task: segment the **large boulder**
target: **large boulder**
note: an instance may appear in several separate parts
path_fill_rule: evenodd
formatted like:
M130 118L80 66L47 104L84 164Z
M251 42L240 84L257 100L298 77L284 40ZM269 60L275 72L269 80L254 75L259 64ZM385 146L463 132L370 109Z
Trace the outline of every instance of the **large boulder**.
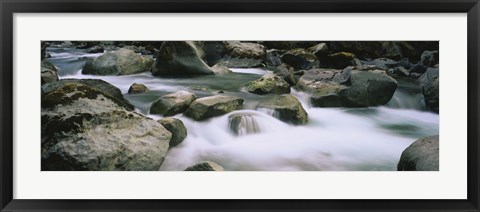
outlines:
M163 125L163 127L167 129L172 135L169 145L172 147L177 145L183 141L187 136L187 130L185 126L181 120L174 118L169 117L158 120L159 123Z
M185 112L184 115L198 121L204 120L213 117L222 115L239 109L242 107L244 100L240 98L231 96L220 95L211 96L200 98L193 101Z
M439 51L424 51L421 55L421 59L419 63L423 65L424 66L428 67L432 67L439 63Z
M263 64L265 57L266 53L266 49L263 45L256 43L243 42L235 41L224 41L223 44L224 53L224 57L220 61L224 63L227 67L232 68L242 68L259 67Z
M439 135L424 137L419 139L414 142L402 152L397 168L398 171L439 171Z
M271 49L267 50L266 49L265 61L265 65L266 63L267 67L276 67L282 64L283 63L281 57L282 59L283 54L287 52L288 51L283 50Z
M54 82L59 80L56 67L50 62L46 60L42 60L41 65L41 85L45 84L46 83Z
M41 122L41 170L46 171L106 171L115 170L158 171L166 155L171 137L171 133L164 128L161 124L140 114L127 110L119 105L116 101L93 87L81 83L69 82L48 91L42 97Z
M304 49L294 49L287 52L282 56L281 60L292 67L296 70L307 70L313 68L318 67L319 64L317 56L310 52Z
M280 77L290 85L294 85L297 83L298 79L304 72L302 71L295 71L294 68L286 64L282 64L278 66L270 69L273 69L273 73Z
M250 82L246 84L246 89L247 87L248 92L258 94L281 94L290 93L290 85L284 80L280 77L275 74L269 73L256 80Z
M95 59L91 60L87 60L81 74L102 75L127 75L145 72L149 71L153 63L153 59L149 57L136 54L134 51L127 49L122 48L117 50L108 52L102 55Z
M172 116L176 114L184 112L188 107L196 98L195 94L183 90L173 93L162 96L151 105L150 110L150 114L160 114L166 116Z
M428 68L425 73L420 76L418 80L424 96L426 106L431 110L437 113L439 113L439 68Z
M321 57L320 60L321 65L324 66L331 68L342 69L346 67L354 65L355 63L354 61L356 58L355 54L347 52L339 52L331 54L330 54L325 57Z
M257 105L257 108L261 108L268 109L272 111L272 115L278 119L284 122L296 125L303 125L308 123L308 115L301 104L301 103L295 96L288 94L284 95L276 95L271 98L264 100Z
M63 87L70 84L83 84L100 93L105 97L113 101L120 106L128 110L133 110L134 108L123 96L122 92L116 87L102 80L98 79L62 79L62 80L46 84L41 87L42 91L42 94L46 94L58 89L58 88Z
M313 69L306 72L299 80L296 86L299 89L312 94L311 101L311 105L318 107L363 107L383 105L387 103L391 98L396 90L397 84L396 80L386 74L384 70L361 71L353 70L349 67L341 71L333 69Z
M158 55L154 64L152 68L152 74L156 76L175 75L179 76L186 75L213 75L214 73L205 62L201 59L201 55L200 51L194 43L190 41L165 41L161 46L157 55Z
M185 171L224 171L223 167L214 162L209 161L205 161L205 162L200 163L190 167L186 168Z

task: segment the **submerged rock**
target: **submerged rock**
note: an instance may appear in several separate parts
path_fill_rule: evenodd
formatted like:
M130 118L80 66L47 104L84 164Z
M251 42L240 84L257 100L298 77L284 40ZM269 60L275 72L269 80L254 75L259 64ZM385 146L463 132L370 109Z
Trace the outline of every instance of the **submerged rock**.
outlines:
M213 75L214 73L205 62L201 59L199 51L194 43L190 41L167 41L162 44L159 50L158 55L154 64L152 68L152 74L156 76L175 75Z
M195 94L183 90L173 93L162 96L151 105L150 110L150 114L160 114L166 116L172 116L176 114L184 112L188 107L196 98Z
M143 84L141 84L133 83L130 87L128 91L129 94L134 94L143 93L149 91L149 89Z
M299 100L293 95L287 94L288 95L275 96L267 100L260 102L257 108L264 108L274 110L272 115L280 120L284 121L284 122L296 125L303 125L308 123L308 115L301 104Z
M258 94L281 94L290 93L290 85L284 80L280 77L275 74L269 73L256 80L250 82L246 84L246 89L247 87L248 92Z
M187 110L185 111L184 115L198 121L204 120L213 117L223 115L225 114L241 108L243 104L244 100L240 98L231 96L219 95L215 95L213 96L205 97L197 99L191 103Z
M229 116L229 123L228 127L232 133L233 132L235 135L239 135L239 136L243 135L256 133L260 132L260 129L254 115L249 113L243 113L241 114L237 114Z
M185 171L224 171L223 167L213 162L209 161L205 161L205 162L200 163L190 167L186 168Z
M81 74L102 75L127 75L145 72L149 71L153 62L153 59L149 57L138 55L134 51L127 49L122 48L118 50L108 52L104 54L93 60L87 60Z
M439 135L434 135L436 136L424 137L419 139L414 142L408 147L403 151L399 162L397 168L398 171L439 171Z
M159 123L138 113L129 111L119 105L115 99L86 84L69 82L48 90L42 97L42 103L41 118L42 122L41 137L41 156L42 162L41 166L43 171L98 171L121 170L158 171L165 157L169 146L171 134Z
M42 85L46 83L54 82L59 80L56 67L50 62L46 60L42 60L41 65L41 83Z
M187 134L187 130L185 126L182 121L176 118L175 118L167 117L169 118L164 118L157 121L162 124L164 128L166 128L172 135L169 145L172 147L177 145L183 141L186 138Z

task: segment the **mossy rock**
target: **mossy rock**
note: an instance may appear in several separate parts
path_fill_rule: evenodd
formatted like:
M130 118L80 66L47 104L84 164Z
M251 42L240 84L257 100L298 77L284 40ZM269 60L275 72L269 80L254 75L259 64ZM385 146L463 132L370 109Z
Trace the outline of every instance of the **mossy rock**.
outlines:
M247 87L248 92L258 94L281 94L290 93L290 86L287 82L277 75L269 73L258 79L250 82L246 84L246 89Z
M205 97L197 99L190 104L189 108L185 111L184 115L198 121L205 120L217 116L223 115L225 114L241 108L243 104L244 100L240 98L232 96L218 95L213 96Z

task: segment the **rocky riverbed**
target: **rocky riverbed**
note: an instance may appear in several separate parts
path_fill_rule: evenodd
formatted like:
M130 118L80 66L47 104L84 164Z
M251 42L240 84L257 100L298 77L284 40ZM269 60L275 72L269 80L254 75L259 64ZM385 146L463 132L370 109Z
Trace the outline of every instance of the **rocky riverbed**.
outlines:
M439 113L439 59L438 42L358 41L141 41L110 42L76 41L50 41L42 43L41 79L42 85L42 130L41 141L42 171L63 170L220 171L389 171L438 170Z

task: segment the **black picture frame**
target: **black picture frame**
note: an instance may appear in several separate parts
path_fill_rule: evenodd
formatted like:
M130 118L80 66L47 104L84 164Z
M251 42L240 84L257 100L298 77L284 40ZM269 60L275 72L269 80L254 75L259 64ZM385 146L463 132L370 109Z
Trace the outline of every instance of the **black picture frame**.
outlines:
M1 49L0 66L1 90L0 94L2 101L0 111L1 129L0 155L1 159L0 168L0 211L67 211L71 210L80 211L355 211L383 211L387 210L408 211L479 211L479 155L480 151L478 143L479 134L478 127L479 53L479 21L480 5L478 0L382 0L335 0L232 0L228 1L216 0L143 0L139 1L131 0L75 0L71 1L61 0L0 0L1 20ZM116 13L123 12L160 13L168 13L177 12L181 13L226 12L252 13L263 12L268 13L283 12L344 13L468 13L468 18L468 166L468 198L464 200L305 200L119 200L25 200L13 199L13 159L12 155L13 137L13 72L13 13L94 13Z

